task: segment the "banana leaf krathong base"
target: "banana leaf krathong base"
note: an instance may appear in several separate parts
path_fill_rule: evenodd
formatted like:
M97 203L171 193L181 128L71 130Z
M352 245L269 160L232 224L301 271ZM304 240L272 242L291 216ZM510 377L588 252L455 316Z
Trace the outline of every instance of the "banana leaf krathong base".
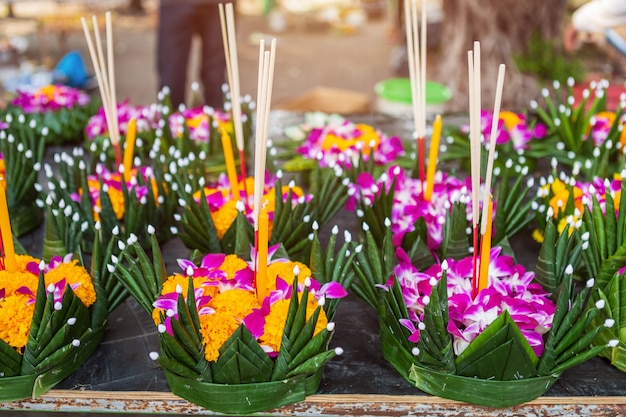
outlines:
M323 369L309 376L300 375L280 381L267 382L250 384L220 384L201 382L172 373L166 369L165 373L168 384L173 393L191 402L220 413L245 415L251 413L264 411L303 401L307 395L311 395L317 392L323 373Z
M535 399L543 395L559 378L561 374L509 381L487 380L460 376L421 367L410 352L405 349L385 324L381 320L380 327L381 344L384 358L391 364L402 377L417 388L429 394L444 398L492 407L508 407L521 404Z
M73 352L52 368L42 373L0 378L0 402L7 402L30 398L38 398L81 367L97 348L104 337L105 331L105 326L95 330L89 330L89 334L82 338L80 346L76 347L70 344L64 349L73 349Z

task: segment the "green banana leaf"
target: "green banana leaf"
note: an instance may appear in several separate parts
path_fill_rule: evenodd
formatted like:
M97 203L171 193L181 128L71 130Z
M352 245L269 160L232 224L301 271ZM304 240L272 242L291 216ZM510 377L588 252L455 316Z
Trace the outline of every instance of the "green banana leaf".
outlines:
M201 382L179 376L166 370L165 372L168 385L174 394L210 410L231 415L249 415L253 413L266 411L297 402L303 401L307 395L312 395L317 391L322 378L322 372L308 376L301 375L283 380L250 384L238 384L230 385Z
M605 308L592 320L590 327L594 328L605 324L607 320L614 320L613 326L603 332L599 333L592 343L597 346L604 346L608 345L610 341L618 341L617 345L608 349L600 354L612 362L610 363L623 372L626 372L626 274L615 274L609 282L604 290L599 291L594 301L602 300L605 304Z

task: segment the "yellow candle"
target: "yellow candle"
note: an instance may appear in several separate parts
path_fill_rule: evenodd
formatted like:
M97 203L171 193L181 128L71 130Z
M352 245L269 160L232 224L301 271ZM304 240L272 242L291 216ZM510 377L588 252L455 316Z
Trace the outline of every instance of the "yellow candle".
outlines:
M231 141L230 137L226 131L222 130L221 138L225 161L227 173L231 190L232 198L235 200L239 200L240 195L239 186L233 150ZM245 183L245 177L244 179L244 185Z
M256 286L257 300L261 303L267 292L267 268L268 250L269 228L269 219L266 207L262 207L259 212L259 216L257 236L257 246L256 251L257 255L256 264Z
M125 143L123 160L124 172L124 177L126 181L130 180L133 161L134 153L134 149L136 137L136 121L133 116L129 121L128 125L126 138Z
M5 257L5 269L9 272L16 272L16 264L14 248L7 201L6 196L6 190L3 182L0 182L0 232L2 239Z
M433 131L431 139L427 171L426 186L424 197L426 201L430 201L432 196L434 185L434 177L436 172L438 152L442 127L441 115L437 115L433 125Z
M487 199L487 222L485 232L481 237L480 256L480 269L478 291L479 292L488 286L488 276L490 255L493 213L493 203L490 194Z

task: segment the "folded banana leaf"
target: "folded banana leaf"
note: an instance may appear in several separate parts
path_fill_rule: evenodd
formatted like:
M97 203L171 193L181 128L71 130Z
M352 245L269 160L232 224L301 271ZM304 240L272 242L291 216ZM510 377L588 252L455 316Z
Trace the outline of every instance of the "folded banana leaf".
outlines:
M230 385L201 382L180 376L165 369L165 373L168 384L173 393L191 402L211 410L232 415L248 415L252 413L266 411L290 404L303 401L307 395L311 395L317 392L323 373L323 369L310 376L300 375L283 380L251 384Z

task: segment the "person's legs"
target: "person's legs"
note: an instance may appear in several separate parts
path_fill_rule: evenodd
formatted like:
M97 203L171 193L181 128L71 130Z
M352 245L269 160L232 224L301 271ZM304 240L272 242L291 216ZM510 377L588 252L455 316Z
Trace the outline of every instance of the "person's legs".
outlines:
M161 6L159 10L159 20L157 38L157 66L159 81L159 88L166 86L170 87L172 104L176 109L180 103L185 103L186 78L192 39L194 34L195 6L177 5L173 6Z
M201 69L201 78L203 86L204 100L205 104L218 108L223 107L223 102L222 85L226 80L226 67L219 15L218 6L215 5L202 6L202 13L198 13L197 28L202 40Z

